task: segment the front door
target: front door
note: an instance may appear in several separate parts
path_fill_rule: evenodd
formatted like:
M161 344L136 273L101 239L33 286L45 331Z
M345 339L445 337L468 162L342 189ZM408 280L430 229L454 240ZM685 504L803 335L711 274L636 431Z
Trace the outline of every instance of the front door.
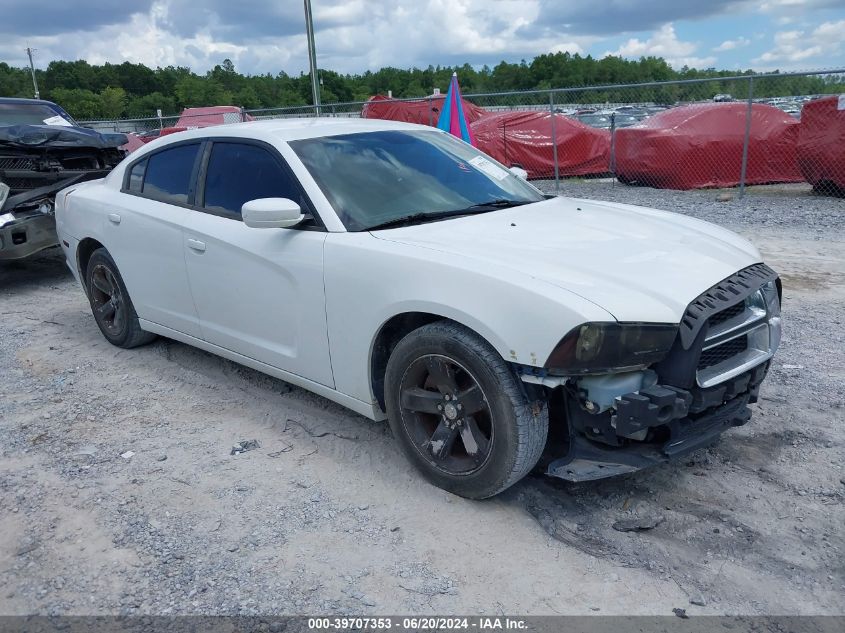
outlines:
M323 230L264 228L249 228L241 221L240 210L245 201L260 198L289 198L306 205L298 184L280 156L268 146L244 141L215 141L211 147L197 202L201 209L190 212L185 222L184 245L189 280L204 339L213 344L330 387L334 387L329 352L323 279L323 250L326 234Z

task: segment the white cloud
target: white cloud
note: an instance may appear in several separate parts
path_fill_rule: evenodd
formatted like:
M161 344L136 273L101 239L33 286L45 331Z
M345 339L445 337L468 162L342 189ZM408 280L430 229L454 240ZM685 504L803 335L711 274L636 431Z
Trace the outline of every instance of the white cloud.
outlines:
M807 68L815 62L816 65L827 65L843 50L843 33L845 33L845 19L834 22L824 22L811 31L799 30L781 31L774 34L774 47L752 61L766 69L779 68L786 69Z
M650 26L659 15L666 23L648 36L629 39L612 54L635 58L650 55L665 57L672 66L710 67L717 63L716 53L737 50L758 36L773 37L762 25L782 19L797 20L779 28L784 34L769 52L760 57L768 68L800 54L816 54L817 43L803 24L812 14L809 10L842 5L843 0L718 0L690 4L675 0L610 0L607 16L584 3L562 3L558 0L391 0L387 3L364 0L314 0L318 64L324 68L353 73L389 66L404 67L469 63L494 65L503 59L514 62L548 52L599 53L599 42L627 32L642 32L644 22L633 18L648 13ZM49 29L34 30L23 18L28 12L15 9L0 22L0 60L15 66L26 66L25 46L37 48L36 63L41 69L52 59L85 59L92 63L138 61L149 66L187 65L200 74L229 56L240 72L277 74L281 70L294 75L308 68L302 4L298 1L235 0L122 0L122 11L108 19L68 21L60 15ZM682 19L703 19L732 9L738 12L737 19L751 19L746 36L718 43L718 33L711 32L703 43L680 40L673 25ZM837 34L821 31L827 51L840 51ZM97 0L73 0L96 18ZM20 6L49 4L49 0L0 0ZM842 64L841 54L837 57L805 57L827 65ZM787 35L792 32L804 33L804 45Z
M760 3L760 11L765 12L773 12L786 10L789 11L803 11L817 8L834 7L841 4L839 0L765 0Z
M738 48L747 46L750 44L750 40L744 37L740 37L734 40L727 40L723 42L718 46L713 49L716 52L722 52L727 51L734 50Z
M716 61L715 56L700 57L696 56L699 44L692 42L679 41L673 25L669 23L664 25L647 40L632 38L614 52L609 52L605 54L631 58L637 58L645 56L657 56L665 58L670 65L676 68L686 66L698 68L706 68L712 66Z
M357 72L389 66L402 67L460 63L496 64L503 59L512 61L550 52L584 53L599 37L567 34L563 28L540 36L525 29L539 20L540 0L408 0L380 4L363 0L322 0L314 3L317 54L319 66L341 72ZM291 75L308 69L307 48L300 5L294 10L284 4L287 15L279 17L266 10L266 21L254 29L248 22L234 25L213 10L213 2L202 6L185 21L185 0L155 0L150 11L136 13L123 23L99 27L89 32L73 32L27 39L13 37L0 39L0 58L17 67L27 64L23 50L30 43L38 49L37 59L43 67L51 59L85 59L92 63L132 61L154 66L181 65L202 73L228 56L239 71L255 73L287 71ZM257 0L244 0L250 11L264 16ZM279 22L279 30L266 22Z
M571 54L579 54L583 55L585 51L584 51L583 47L576 42L564 42L553 45L548 52L555 53L563 53L567 52Z

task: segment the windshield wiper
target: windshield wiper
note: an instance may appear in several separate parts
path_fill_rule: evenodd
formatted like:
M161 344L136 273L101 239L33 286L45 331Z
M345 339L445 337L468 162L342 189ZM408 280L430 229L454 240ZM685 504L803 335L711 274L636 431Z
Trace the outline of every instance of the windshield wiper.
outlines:
M483 208L494 208L498 209L503 208L507 208L519 206L532 203L531 201L519 200L515 200L504 198L499 198L469 206L466 210L473 210Z
M506 199L497 199L490 201L471 205L466 208L432 213L422 213L420 212L403 216L370 226L364 229L368 231L408 225L418 223L467 215L478 214L494 210L529 204L531 201L521 201Z
M424 221L431 219L435 219L440 216L435 214L421 213L415 213L409 215L403 216L370 226L364 229L368 231L393 227L397 227Z
M400 217L370 226L364 229L368 231L389 228L442 219L485 212L489 210L487 205L480 206L477 205L463 209L446 211L431 213L416 213Z

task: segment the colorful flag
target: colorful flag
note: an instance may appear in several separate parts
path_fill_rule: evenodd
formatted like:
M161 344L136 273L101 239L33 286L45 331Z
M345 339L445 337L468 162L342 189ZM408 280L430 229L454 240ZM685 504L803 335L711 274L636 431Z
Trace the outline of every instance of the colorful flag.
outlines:
M437 127L442 130L446 131L460 138L471 145L475 145L475 140L466 119L463 107L461 94L456 72L453 74L440 116L437 123Z

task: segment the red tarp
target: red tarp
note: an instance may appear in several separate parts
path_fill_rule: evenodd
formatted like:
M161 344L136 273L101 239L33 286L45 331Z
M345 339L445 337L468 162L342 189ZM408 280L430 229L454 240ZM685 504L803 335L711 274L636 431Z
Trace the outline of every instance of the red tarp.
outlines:
M799 166L805 179L817 188L825 189L833 186L845 192L845 98L834 96L808 101L802 110L797 149Z
M251 121L255 119L247 114L243 113L239 107L235 106L214 106L210 107L205 107L185 108L182 112L179 119L173 127L190 129L195 128L200 128L228 123L234 123L244 121Z
M615 138L615 159L616 173L620 180L661 188L680 189L731 187L739 185L748 103L736 102L692 105L673 108L657 114L634 126L617 130ZM803 180L797 164L796 151L799 123L793 117L774 107L763 104L753 104L752 110L746 184L759 184L781 182L799 182Z
M556 142L560 176L580 176L601 174L609 172L610 135L608 131L594 128L560 114L555 114L554 121L550 112L536 111L512 111L487 115L471 125L477 147L508 167L518 164L528 171L528 178L553 178L555 174L553 132Z
M400 101L381 95L375 95L369 99L362 109L362 118L395 120L404 122L436 126L445 102L445 95L440 95L413 101ZM462 98L462 104L467 122L471 123L482 117L487 112L482 108Z
M256 120L251 115L242 112L238 106L213 106L208 107L185 108L174 126L162 128L159 136L163 136L190 129L201 128L224 124Z

